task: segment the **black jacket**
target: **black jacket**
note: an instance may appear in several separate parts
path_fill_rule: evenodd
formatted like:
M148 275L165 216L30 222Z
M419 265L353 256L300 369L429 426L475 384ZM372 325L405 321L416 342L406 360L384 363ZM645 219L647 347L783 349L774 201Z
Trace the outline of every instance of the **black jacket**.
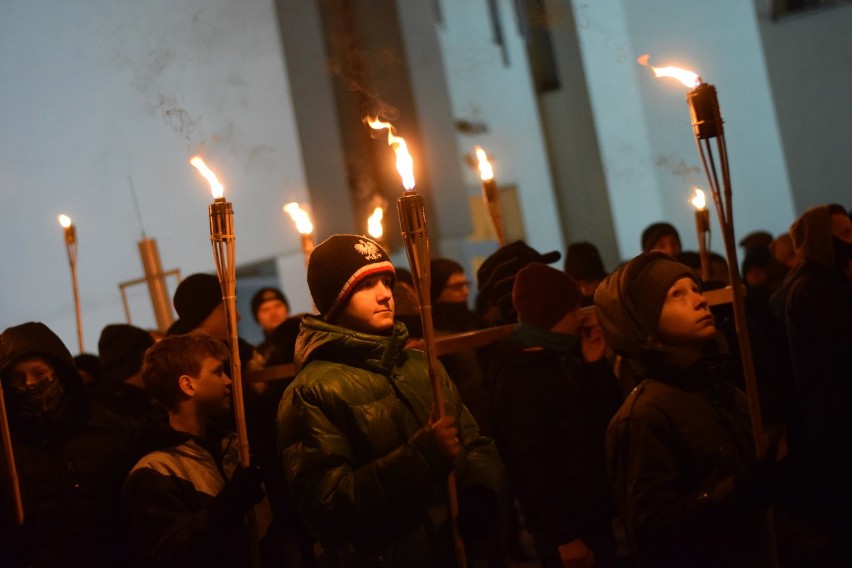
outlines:
M13 566L18 562L35 566L60 566L72 561L81 566L113 566L126 564L128 545L120 519L119 502L121 485L129 464L125 446L118 432L87 422L85 390L68 351L57 336L43 324L31 322L7 329L0 340L0 376L4 377L22 358L41 355L52 363L65 388L58 411L49 415L32 416L20 413L10 397L6 397L16 465L23 499L24 526L18 530L4 521L0 538L3 561Z
M564 544L598 531L609 532L615 510L606 476L605 435L608 422L617 410L621 401L619 386L607 362L583 363L576 353L529 347L507 340L496 352L502 354L491 369L495 378L494 418L498 447L522 511L533 534L542 533L552 545Z

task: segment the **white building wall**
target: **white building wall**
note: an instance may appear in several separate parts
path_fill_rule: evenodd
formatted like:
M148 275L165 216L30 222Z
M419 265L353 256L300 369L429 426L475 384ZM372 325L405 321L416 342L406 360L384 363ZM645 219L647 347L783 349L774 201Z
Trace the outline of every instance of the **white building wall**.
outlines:
M117 283L143 276L136 244L143 233L134 208L129 179L135 188L145 233L158 241L164 269L178 268L186 274L214 271L207 218L208 186L187 161L193 153L201 153L226 186L226 197L234 203L238 264L272 257L301 258L298 236L281 212L281 204L307 197L273 3L269 0L180 0L56 2L41 0L11 0L3 3L0 31L0 204L3 218L0 230L3 293L0 297L0 318L3 328L34 319L48 324L75 353L77 343L69 270L57 214L66 212L77 225L79 276L87 351L95 351L100 331L106 324L125 321ZM143 285L133 294L134 324L155 327ZM293 310L310 310L311 304L304 302Z
M738 238L754 230L767 230L775 234L785 231L793 218L791 192L753 5L733 0L708 3L697 0L660 0L639 3L623 0L573 1L604 161L620 250L625 259L640 252L640 232L652 222L666 219L678 228L686 249L698 248L689 198L693 184L707 189L706 177L696 147L685 99L686 88L671 79L655 79L652 72L636 63L637 56L650 53L652 66L676 65L698 71L706 82L717 86L731 165L735 227ZM722 253L724 248L714 219L713 249Z
M480 145L491 155L495 176L500 185L517 185L526 243L540 251L564 250L553 186L523 42L512 1L502 0L498 6L509 65L504 65L500 48L492 39L487 2L480 0L445 0L440 3L444 23L438 29L453 112L456 119L485 123L489 131L478 135L457 134L457 143L462 152L472 154L475 145ZM478 172L470 168L464 168L470 187L479 188Z

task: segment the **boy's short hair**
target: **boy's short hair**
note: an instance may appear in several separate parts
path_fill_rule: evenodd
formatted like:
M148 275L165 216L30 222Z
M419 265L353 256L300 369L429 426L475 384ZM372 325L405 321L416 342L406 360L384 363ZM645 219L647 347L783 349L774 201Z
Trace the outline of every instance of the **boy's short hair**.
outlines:
M142 378L147 392L168 409L173 410L180 398L179 377L183 375L198 376L204 359L209 356L223 361L229 358L229 351L223 343L209 335L201 332L166 337L148 349L143 357Z

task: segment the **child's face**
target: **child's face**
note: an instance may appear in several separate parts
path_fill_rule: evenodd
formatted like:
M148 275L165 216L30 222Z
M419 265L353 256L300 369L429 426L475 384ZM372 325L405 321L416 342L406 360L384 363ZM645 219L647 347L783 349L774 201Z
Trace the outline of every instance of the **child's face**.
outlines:
M678 346L699 349L715 336L715 328L713 318L708 306L707 301L701 292L698 285L692 278L685 277L676 281L669 289L662 310L658 326L658 337L665 343Z
M378 274L362 281L357 288L336 320L335 324L357 331L374 334L385 333L393 327L394 305L392 290L392 278L390 274Z
M231 399L231 379L226 375L222 361L212 356L206 356L202 362L200 371L197 377L192 377L197 403L207 411L210 416L226 412L230 409Z

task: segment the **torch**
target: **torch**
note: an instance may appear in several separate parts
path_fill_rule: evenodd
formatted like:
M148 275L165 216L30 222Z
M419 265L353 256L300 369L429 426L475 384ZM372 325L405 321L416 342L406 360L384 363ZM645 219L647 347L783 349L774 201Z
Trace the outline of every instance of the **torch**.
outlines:
M210 237L225 308L228 333L234 414L239 446L240 465L245 468L250 466L249 442L247 432L237 329L237 315L235 289L235 238L232 204L224 198L224 187L200 157L196 156L189 161L209 182L214 202L208 206ZM256 518L253 509L246 515L251 544L253 565L259 566L259 559Z
M209 182L214 200L208 207L210 234L214 257L226 312L226 319L229 336L231 379L233 383L234 412L239 444L240 462L243 467L249 467L249 445L246 427L238 343L235 288L235 240L232 204L223 197L224 187L200 157L196 156L189 161Z
M57 217L62 228L63 226L67 254L70 266L75 309L79 351L80 353L84 353L84 344L82 327L80 303L77 270L77 247L76 228L68 216L62 214Z
M715 86L704 82L697 73L675 67L651 68L657 77L674 77L690 89L686 97L699 154L706 173L722 233L729 270L735 324L748 399L752 430L758 459L763 458L768 450L765 437L744 300L744 290L739 271L734 234L732 196L728 157L722 119ZM771 565L778 566L778 561L771 510L767 517L768 554ZM643 55L637 60L640 64L648 66L649 55ZM714 154L711 139L716 139L716 150L718 154L718 168Z
M502 213L499 195L494 177L493 170L486 153L480 146L476 146L475 151L478 161L478 166L482 183L482 194L497 236L498 242L501 247L506 244Z
M305 210L301 208L299 204L294 201L283 206L283 210L289 214L301 236L301 245L306 267L308 264L309 258L314 246L313 235L312 237L313 227L309 213Z
M396 157L396 167L402 179L404 191L397 203L403 242L409 263L418 300L424 336L425 348L433 396L432 420L437 420L445 415L443 395L435 342L430 293L430 249L424 199L414 189L413 161L409 153L404 139L393 134L395 128L390 124L377 119L373 120L367 119L368 125L375 130L388 129L388 144L393 147ZM450 473L447 482L448 505L457 563L460 568L467 567L464 545L459 532L457 519L458 513L458 497L454 473Z
M694 187L695 192L691 202L695 209L695 221L697 233L702 280L706 282L710 279L709 262L710 219L709 212L706 208L706 202L704 193L700 188Z
M19 526L23 526L24 514L22 497L13 449L2 384L0 384L0 441L3 447L3 457L5 461L6 469L9 480L9 486L11 490L14 510L14 522Z

